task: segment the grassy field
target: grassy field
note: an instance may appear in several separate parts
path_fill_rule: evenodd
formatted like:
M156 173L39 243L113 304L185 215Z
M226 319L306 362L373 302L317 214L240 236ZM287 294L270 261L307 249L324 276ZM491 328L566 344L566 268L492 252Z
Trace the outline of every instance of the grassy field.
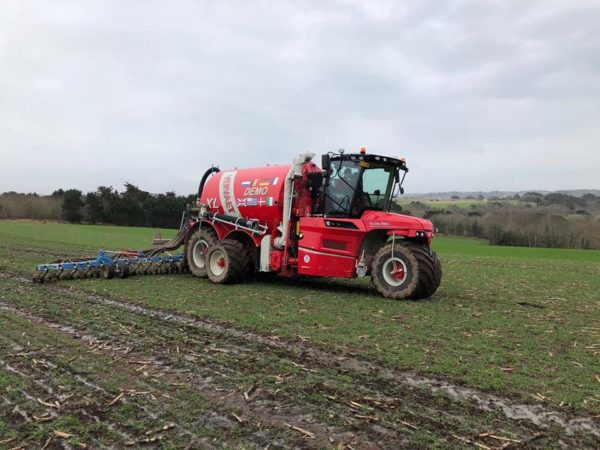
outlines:
M0 222L0 310L0 394L8 412L0 415L0 446L57 445L62 442L100 447L126 443L171 448L190 446L264 447L411 448L510 447L550 448L562 445L593 448L599 443L600 383L600 251L585 251L492 247L481 241L437 237L434 246L443 261L444 277L440 289L430 300L398 302L380 298L367 280L289 280L260 276L239 285L221 286L186 275L133 277L125 280L74 280L39 286L27 283L18 276L30 277L34 265L60 257L95 253L99 249L146 248L153 230L118 227L65 225L52 223ZM590 433L526 421L493 408L482 408L483 399L498 397L509 404L548 408L567 419L583 418L592 422ZM163 230L163 238L176 234L174 230ZM57 400L59 407L46 406Z

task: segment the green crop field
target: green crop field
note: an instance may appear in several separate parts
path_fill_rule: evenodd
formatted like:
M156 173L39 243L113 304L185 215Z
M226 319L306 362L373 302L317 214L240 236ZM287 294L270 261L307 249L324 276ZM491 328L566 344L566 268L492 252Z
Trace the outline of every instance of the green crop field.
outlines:
M379 296L368 280L286 279L262 275L237 285L218 285L187 275L137 276L122 280L65 280L39 286L27 282L36 264L63 257L95 254L98 249L147 248L153 233L152 229L6 221L0 223L0 405L0 448L71 445L92 448L122 446L160 448L374 448L597 448L600 444L600 251L587 251L494 247L480 241L436 236L434 246L442 261L444 273L441 287L432 298L422 301L392 301ZM172 237L176 230L162 230L163 237Z

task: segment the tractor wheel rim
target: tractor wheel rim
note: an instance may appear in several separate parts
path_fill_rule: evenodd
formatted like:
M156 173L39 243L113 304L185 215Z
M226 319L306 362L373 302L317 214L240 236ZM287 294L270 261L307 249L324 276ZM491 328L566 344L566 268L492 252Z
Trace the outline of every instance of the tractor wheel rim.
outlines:
M408 271L407 267L405 263L402 259L395 257L390 257L384 262L382 269L382 274L385 281L391 286L397 287L402 285L408 277Z
M220 250L216 250L211 254L209 262L211 272L216 276L220 276L225 272L226 268L226 257L224 252Z
M208 249L208 243L204 240L200 240L194 244L192 253L193 257L194 264L199 268L205 268L205 259Z

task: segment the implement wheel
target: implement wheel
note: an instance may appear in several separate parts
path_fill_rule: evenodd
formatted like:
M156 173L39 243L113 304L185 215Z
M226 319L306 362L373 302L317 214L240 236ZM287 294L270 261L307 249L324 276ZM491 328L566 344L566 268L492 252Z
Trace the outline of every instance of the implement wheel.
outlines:
M110 279L114 278L115 274L115 269L113 265L105 265L101 270L101 274L102 278L106 279Z
M225 239L210 246L206 256L206 268L208 277L212 282L222 284L229 284L241 281L247 273L248 261L248 251L246 246L235 240L229 239Z
M379 292L385 297L395 299L421 299L429 297L436 291L440 284L442 275L441 264L435 253L430 251L428 247L415 242L405 241L396 241L395 243L389 242L380 249L374 257L371 269L372 281Z
M40 284L44 282L44 280L45 272L43 272L35 271L33 276L32 279L33 283L38 283Z
M129 267L128 265L118 263L120 264L115 264L114 269L114 273L116 277L121 278L126 278L130 275Z
M185 250L187 265L194 276L201 278L207 278L206 259L209 247L217 241L217 236L213 229L207 228L201 228L193 234L188 242Z

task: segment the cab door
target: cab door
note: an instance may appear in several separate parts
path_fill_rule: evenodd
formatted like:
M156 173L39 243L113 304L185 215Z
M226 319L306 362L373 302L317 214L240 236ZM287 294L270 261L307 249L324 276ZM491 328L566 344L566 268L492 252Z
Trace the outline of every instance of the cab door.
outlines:
M299 241L298 260L298 273L306 275L350 278L356 276L356 265L358 249L365 233L362 223L358 220L315 217L301 217L300 222L300 233L302 237Z

